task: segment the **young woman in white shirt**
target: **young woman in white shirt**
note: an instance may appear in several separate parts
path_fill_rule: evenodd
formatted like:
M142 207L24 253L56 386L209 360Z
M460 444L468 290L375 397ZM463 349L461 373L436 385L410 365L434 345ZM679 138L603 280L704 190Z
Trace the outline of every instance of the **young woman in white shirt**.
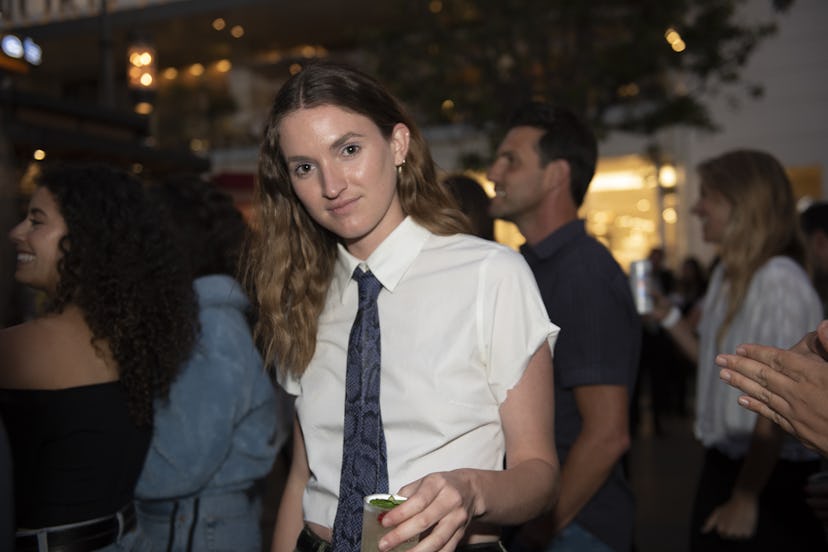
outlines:
M268 119L260 160L257 231L251 250L248 274L260 310L258 332L269 360L278 366L280 384L297 397L293 460L274 531L273 550L346 550L342 544L331 544L338 498L343 447L343 415L348 334L357 309L357 284L350 277L356 266L371 271L384 286L377 300L381 330L381 412L387 451L388 491L409 498L385 516L381 524L392 529L378 544L384 552L419 534L415 552L462 550L501 550L498 526L525 522L555 504L559 469L553 438L553 383L551 351L558 328L550 323L530 271L516 251L468 235L468 223L440 186L425 140L398 102L368 75L347 66L321 62L308 65L279 90Z

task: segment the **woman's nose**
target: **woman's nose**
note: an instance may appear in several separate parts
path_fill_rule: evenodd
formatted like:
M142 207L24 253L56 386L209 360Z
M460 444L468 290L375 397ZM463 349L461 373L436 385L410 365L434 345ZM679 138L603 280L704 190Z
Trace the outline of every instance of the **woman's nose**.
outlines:
M343 175L338 171L331 169L327 169L323 171L322 179L323 178L322 184L323 194L327 199L334 199L340 195L347 187L347 182Z
M16 244L22 242L23 240L24 231L23 227L26 222L25 220L19 223L10 230L9 229L8 236L10 241Z

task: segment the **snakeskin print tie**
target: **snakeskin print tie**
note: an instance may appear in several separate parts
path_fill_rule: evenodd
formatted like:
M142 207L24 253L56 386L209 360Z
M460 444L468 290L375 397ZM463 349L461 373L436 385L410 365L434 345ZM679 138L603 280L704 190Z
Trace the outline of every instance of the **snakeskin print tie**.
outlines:
M345 392L343 451L339 499L333 530L333 552L360 552L363 498L370 494L388 492L388 477L386 461L386 446L380 410L380 369L381 349L377 297L383 286L372 273L356 268L352 277L357 280L359 289L359 306L350 334L348 347Z

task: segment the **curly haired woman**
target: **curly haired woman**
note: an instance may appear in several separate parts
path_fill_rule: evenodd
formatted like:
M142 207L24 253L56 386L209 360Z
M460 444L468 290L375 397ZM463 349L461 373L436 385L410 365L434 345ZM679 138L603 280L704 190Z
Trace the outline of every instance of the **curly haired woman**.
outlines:
M46 293L50 303L43 316L0 332L0 356L5 360L0 376L0 411L6 423L13 456L18 550L134 550L143 544L135 528L133 493L151 438L154 398L165 396L180 365L187 359L196 338L196 304L189 273L180 263L157 213L145 197L141 183L124 173L102 166L58 166L44 168L38 176L26 218L9 232L17 251L16 281Z

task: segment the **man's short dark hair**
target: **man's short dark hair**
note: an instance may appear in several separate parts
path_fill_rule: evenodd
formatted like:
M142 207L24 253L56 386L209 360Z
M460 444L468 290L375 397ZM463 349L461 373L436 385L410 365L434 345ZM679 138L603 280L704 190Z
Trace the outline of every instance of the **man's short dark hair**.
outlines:
M594 175L597 159L597 142L593 132L574 112L564 107L535 102L531 102L517 109L509 122L508 129L521 126L533 127L544 131L537 145L542 167L557 159L564 159L569 163L571 176L570 191L576 206L581 207L589 185Z
M828 237L828 202L821 201L813 203L800 214L800 223L805 234L809 236L818 231L822 232Z

